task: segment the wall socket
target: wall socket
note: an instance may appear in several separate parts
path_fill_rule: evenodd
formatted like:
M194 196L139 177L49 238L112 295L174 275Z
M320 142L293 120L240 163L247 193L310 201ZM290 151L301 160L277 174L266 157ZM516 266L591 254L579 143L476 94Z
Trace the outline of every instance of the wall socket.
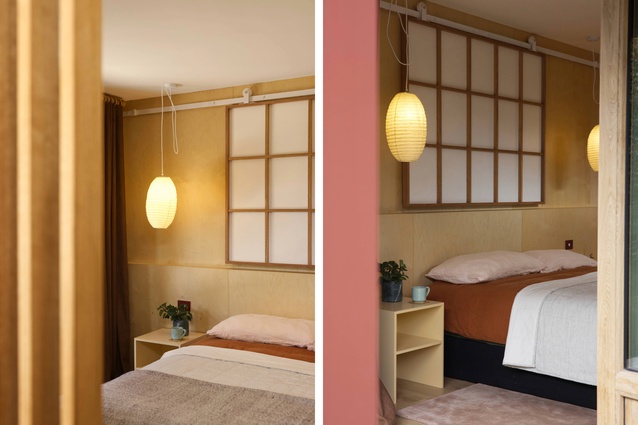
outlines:
M573 249L573 240L565 240L565 248L566 250L570 250Z
M179 300L177 301L178 307L183 304L186 305L187 310L190 311L191 309L191 302L189 301L183 300Z

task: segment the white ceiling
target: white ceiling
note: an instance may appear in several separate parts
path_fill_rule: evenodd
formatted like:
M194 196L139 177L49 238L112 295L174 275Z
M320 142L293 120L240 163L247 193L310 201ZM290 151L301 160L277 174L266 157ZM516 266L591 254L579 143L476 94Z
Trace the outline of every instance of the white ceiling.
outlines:
M105 92L130 100L159 96L161 85L166 82L180 84L172 93L182 93L314 75L314 59L315 1L309 0L103 0L103 83Z
M321 0L103 0L103 79L105 92L130 100L157 96L164 82L181 84L172 92L181 93L315 75L315 2L322 8ZM588 50L599 51L599 43L587 41L587 36L600 34L601 0L436 0L441 5Z

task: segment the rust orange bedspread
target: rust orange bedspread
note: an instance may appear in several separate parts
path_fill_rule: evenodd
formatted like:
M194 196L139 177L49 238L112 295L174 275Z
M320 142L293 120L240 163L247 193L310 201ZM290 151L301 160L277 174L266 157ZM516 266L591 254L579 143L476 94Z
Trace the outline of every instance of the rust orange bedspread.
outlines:
M427 299L445 302L444 326L445 331L460 335L468 338L502 344L506 342L510 313L516 294L525 287L535 283L568 278L596 271L596 267L578 267L578 268L548 273L537 273L526 275L509 277L488 282L475 284L453 284L445 282L435 282L430 285L431 291Z
M207 335L201 339L194 342L193 345L204 345L225 348L242 350L255 352L309 362L315 362L315 352L303 348L291 346L285 346L270 344L232 340L222 339L213 336Z

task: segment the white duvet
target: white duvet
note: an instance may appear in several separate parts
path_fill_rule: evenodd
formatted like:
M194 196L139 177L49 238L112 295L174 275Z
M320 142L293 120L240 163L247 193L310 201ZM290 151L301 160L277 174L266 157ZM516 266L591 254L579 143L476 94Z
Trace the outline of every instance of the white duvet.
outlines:
M143 368L149 370L221 384L264 390L295 396L314 399L314 363L277 357L254 352L206 346L187 346L164 354L161 359Z
M592 385L596 385L596 356L597 314L596 309L597 271L581 276L531 285L520 291L515 298L511 314L503 364L509 366Z

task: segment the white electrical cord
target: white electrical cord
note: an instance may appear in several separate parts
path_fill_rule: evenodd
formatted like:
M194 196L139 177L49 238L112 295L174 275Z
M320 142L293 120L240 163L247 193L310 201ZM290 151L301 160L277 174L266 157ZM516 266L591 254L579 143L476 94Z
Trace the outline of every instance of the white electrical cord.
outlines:
M179 149L177 136L176 123L176 110L174 104L172 100L172 87L167 83L163 85L162 84L160 98L161 96L161 126L160 130L161 152L161 175L164 176L164 166L163 143L163 126L164 122L163 118L164 112L164 99L163 101L165 91L171 103L172 107L172 126L173 146L173 150L175 154L179 154Z
M397 55L389 36L389 25L390 19L392 12L392 7L388 11L388 17L386 25L386 37L396 60L402 65L407 67L406 68L405 91L408 92L408 76L409 66L411 63L411 51L408 30L407 26L408 24L408 17L406 12L406 19L405 26L403 21L399 12L396 12L399 17L399 21L402 29L406 36L406 63L402 62ZM391 6L395 6L395 0L391 0ZM406 5L405 8L407 12L407 0L405 2Z
M596 100L596 94L595 96L596 91L595 88L596 88L597 68L595 65L593 68L594 73L592 87L592 96L594 101L598 106L600 102ZM595 53L592 49L592 60L595 64Z

